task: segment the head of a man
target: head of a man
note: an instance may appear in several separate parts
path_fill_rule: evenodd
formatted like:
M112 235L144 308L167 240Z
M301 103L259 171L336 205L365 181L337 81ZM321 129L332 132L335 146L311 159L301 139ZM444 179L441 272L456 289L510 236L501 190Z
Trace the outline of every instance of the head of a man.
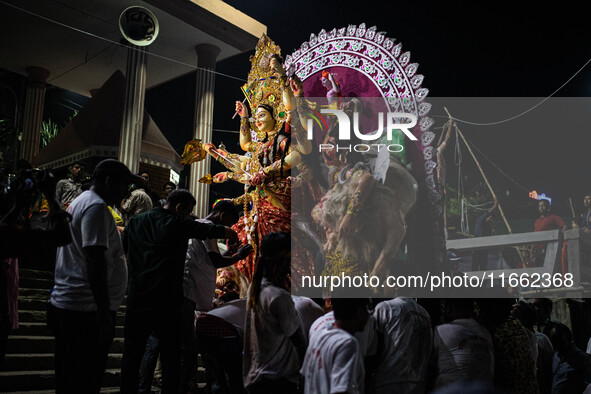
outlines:
M475 304L474 299L468 298L456 297L458 298L450 298L444 300L444 321L450 322L456 319L474 318Z
M130 184L141 181L141 178L131 173L128 167L120 161L113 159L106 159L97 164L93 172L92 179L92 189L102 197L108 205L118 204L126 194Z
M276 232L265 235L261 243L260 252L260 258L259 263L264 264L264 276L278 286L282 287L291 271L291 238L289 233L281 232Z
M583 201L585 209L591 210L591 193L587 193L584 197L584 201Z
M239 215L232 201L226 200L221 200L216 203L207 218L207 219L211 220L214 224L218 224L230 227L236 223L239 219Z
M537 318L536 312L534 308L531 304L524 301L519 301L518 303L514 304L511 312L511 316L512 316L520 321L524 327L532 331L534 330L534 325L536 324Z
M85 166L82 162L76 161L78 162L74 162L69 168L69 171L71 175L74 180L79 180L82 176L85 170Z
M530 305L534 308L536 315L536 323L540 326L545 324L550 318L552 310L552 301L547 298L534 298L529 301Z
M168 196L172 191L177 189L177 187L173 182L167 181L163 186L163 190L166 196Z
M550 212L550 204L548 200L543 199L538 202L538 213L539 211L540 215L545 216L549 214Z
M331 301L334 313L335 322L342 328L352 334L363 331L370 314L370 300L367 298L343 298L338 295L332 294Z
M139 173L139 175L143 180L145 185L148 185L150 179L150 175L147 171L143 171Z
M196 204L196 201L192 194L188 191L183 189L178 189L171 192L167 198L166 202L163 208L173 212L175 214L187 217L191 214Z

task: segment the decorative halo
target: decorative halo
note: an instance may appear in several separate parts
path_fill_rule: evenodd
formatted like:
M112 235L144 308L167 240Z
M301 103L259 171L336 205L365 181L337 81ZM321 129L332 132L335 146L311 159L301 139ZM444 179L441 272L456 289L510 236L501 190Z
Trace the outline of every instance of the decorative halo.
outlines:
M334 67L344 67L354 69L367 77L377 88L391 112L405 112L415 114L419 119L415 131L420 140L424 159L424 168L427 173L431 200L438 201L441 197L436 187L433 171L436 167L433 157L433 149L432 144L436 135L428 129L435 123L427 116L432 106L425 101L429 91L421 85L425 76L417 74L418 63L410 63L410 52L402 52L402 44L386 37L384 32L378 32L376 27L366 28L365 23L358 26L352 25L327 32L323 30L317 35L311 34L309 41L305 42L294 52L286 57L284 65L289 75L295 73L302 81L322 70Z
M409 51L402 52L402 44L385 36L386 32L377 32L376 26L368 28L364 23L358 26L352 25L327 32L323 30L317 35L311 34L309 41L305 42L294 52L286 57L284 65L289 76L295 74L303 81L321 71L334 67L343 67L353 69L362 74L377 88L387 107L392 112L402 112L411 113L417 116L418 122L412 132L420 139L415 144L422 157L418 157L413 160L416 169L424 171L424 181L429 192L429 198L435 210L434 217L440 217L442 213L441 195L437 186L435 170L437 166L433 146L435 135L430 129L435 122L427 116L432 106L425 101L429 91L421 85L425 76L417 73L419 63L411 63ZM434 227L442 227L441 223L434 222Z

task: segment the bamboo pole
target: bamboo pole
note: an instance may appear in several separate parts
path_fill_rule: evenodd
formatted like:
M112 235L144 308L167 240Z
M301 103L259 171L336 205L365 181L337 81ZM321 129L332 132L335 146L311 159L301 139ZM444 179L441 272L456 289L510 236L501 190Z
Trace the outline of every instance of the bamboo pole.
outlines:
M456 123L454 123L454 127L457 132L462 139L467 148L469 152L476 164L490 192L494 199L498 200L498 199L481 166L479 162L473 152L470 146L461 132ZM509 233L512 234L512 230L506 218L500 202L498 204L498 208L501 215ZM450 118L454 119L453 118L445 106L444 108Z
M573 198L569 197L569 202L571 210L571 212L574 219L575 217L575 213L572 201L572 199Z

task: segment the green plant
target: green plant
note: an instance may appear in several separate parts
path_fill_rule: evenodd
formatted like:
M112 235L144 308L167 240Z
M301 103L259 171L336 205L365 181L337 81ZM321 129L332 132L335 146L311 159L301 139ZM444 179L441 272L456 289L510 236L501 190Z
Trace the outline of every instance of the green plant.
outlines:
M41 125L40 136L40 147L42 148L48 145L49 142L56 136L59 131L58 125L50 119L47 121L43 121Z

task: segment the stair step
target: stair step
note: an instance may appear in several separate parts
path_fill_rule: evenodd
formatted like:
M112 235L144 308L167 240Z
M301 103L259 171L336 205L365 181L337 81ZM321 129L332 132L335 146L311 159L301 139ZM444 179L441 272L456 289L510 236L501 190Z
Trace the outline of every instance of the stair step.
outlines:
M19 322L27 323L30 322L35 322L42 323L46 322L46 310L19 310ZM116 317L115 324L119 326L123 326L125 319L125 312L117 312Z
M13 336L9 336L6 346L6 353L11 354L34 353L34 354L45 353L53 354L54 350L54 344L55 338L52 336L22 336L17 335ZM123 353L123 338L115 338L110 349L110 353Z
M49 279L53 279L54 275L55 274L51 271L46 271L27 269L20 268L19 271L19 277L22 278L30 278Z
M37 311L45 311L47 308L47 298L44 299L40 297L23 297L19 296L18 301L18 305L19 309Z
M7 394L55 394L55 389L52 389L48 390L43 390L21 391L16 391L4 392ZM100 393L105 394L115 393L119 393L121 388L117 387L107 387L101 389ZM205 387L204 383L203 386L198 386L201 387Z
M27 297L23 296L19 296L18 301L18 306L20 310L37 311L46 311L47 309L48 297L33 297L29 296ZM120 312L125 312L126 308L126 305L121 305L119 309Z
M19 298L22 297L32 297L46 300L50 297L50 293L49 289L45 289L29 288L23 287L21 283L19 283Z
M13 332L13 335L24 336L53 336L53 332L47 326L46 322L19 322L19 328ZM115 326L115 337L123 338L124 334L124 326Z
M19 287L31 289L44 289L48 290L53 288L54 284L54 279L38 278L25 278L19 277Z
M8 371L0 372L0 379L3 383L2 388L2 392L7 392L21 390L25 387L30 390L36 393L41 392L38 390L50 390L55 388L55 375L54 370L42 370L38 371ZM111 388L120 386L120 369L107 369L104 374L102 384L105 387Z
M20 354L6 354L6 360L3 366L3 371L26 371L49 370L54 369L54 353L22 353ZM121 369L122 354L113 353L108 355L107 366L108 369Z

